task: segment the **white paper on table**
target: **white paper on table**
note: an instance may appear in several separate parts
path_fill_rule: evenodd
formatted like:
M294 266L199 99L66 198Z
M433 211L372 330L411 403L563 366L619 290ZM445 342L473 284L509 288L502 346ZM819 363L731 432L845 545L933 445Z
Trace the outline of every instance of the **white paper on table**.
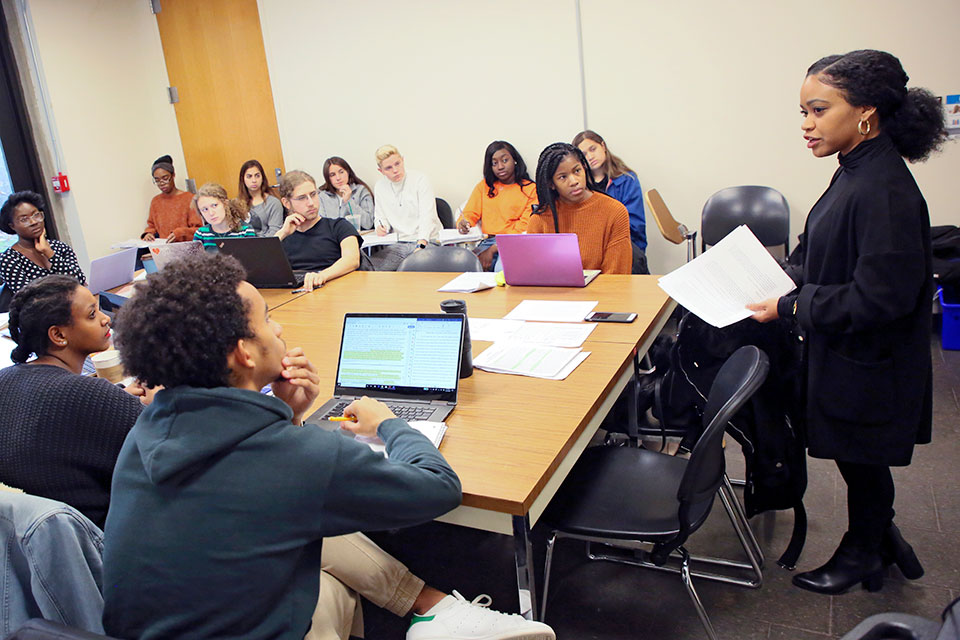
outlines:
M582 322L586 316L596 307L599 301L558 301L524 300L506 315L503 319L557 322Z
M437 290L441 292L476 292L492 288L496 286L495 273L487 272L465 272L448 282Z
M439 448L443 438L447 429L447 425L443 422L421 421L408 421L409 425L427 437L435 447ZM367 437L358 435L354 437L358 441L368 445L373 451L383 453L384 457L388 457L386 451L385 444L379 437Z
M478 242L483 240L483 234L480 226L474 226L465 234L461 234L457 228L451 229L442 229L439 233L438 243L442 245L447 245L470 242Z
M361 234L363 241L362 247L367 248L386 245L395 244L399 242L398 235L397 233L392 233L381 236L377 235L375 229Z
M545 377L545 379L556 380L563 380L567 377L589 356L591 352L587 352L581 351L574 359L555 376Z
M11 339L5 336L6 337L0 337L0 369L13 365L13 363L10 357L17 344Z
M495 343L473 359L474 366L480 369L496 373L506 373L533 377L552 378L559 375L582 350L578 349L570 349L538 345L531 345L509 340Z
M525 323L512 335L511 339L527 344L538 344L559 347L573 348L580 347L597 325L593 323L532 323Z
M757 239L746 225L741 225L708 250L693 260L659 279L658 285L679 304L713 326L721 328L749 317L753 314L744 305L782 296L795 289L795 284Z
M137 248L139 249L159 246L167 244L166 239L160 239L150 242L140 239L128 239L111 245L110 249L122 249Z
M4 329L8 326L9 322L9 312L0 313L0 329Z
M495 342L508 339L510 338L527 323L519 320L489 319L468 317L471 340Z

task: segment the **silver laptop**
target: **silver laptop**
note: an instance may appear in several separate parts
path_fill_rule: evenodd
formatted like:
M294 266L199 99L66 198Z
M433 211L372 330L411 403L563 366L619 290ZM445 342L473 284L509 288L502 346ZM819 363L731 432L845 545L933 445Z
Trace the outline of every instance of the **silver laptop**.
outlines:
M129 248L92 261L90 266L89 289L94 294L126 284L133 280L138 249L134 248Z
M443 421L453 410L457 402L461 349L465 318L462 314L358 314L345 314L334 394L323 406L308 418L307 422L331 430L339 427L338 423L327 421L328 417L341 416L345 407L364 395L383 401L399 417L409 420Z
M189 241L172 243L156 246L150 248L150 253L158 270L162 270L167 264L191 255L198 255L204 253L203 244L198 241Z

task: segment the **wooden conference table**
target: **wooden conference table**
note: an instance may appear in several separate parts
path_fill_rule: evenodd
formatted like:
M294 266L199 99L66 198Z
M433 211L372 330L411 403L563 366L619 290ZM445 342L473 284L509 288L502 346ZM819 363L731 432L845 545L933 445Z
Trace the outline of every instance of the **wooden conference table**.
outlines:
M288 346L301 346L318 370L321 389L314 411L331 396L334 386L343 318L346 312L439 313L441 300L452 298L465 299L469 317L501 318L524 299L561 300L597 300L599 311L637 312L637 319L631 324L599 323L582 347L592 354L563 382L475 371L471 377L461 380L458 406L447 420L448 428L440 450L463 482L463 504L438 520L514 536L515 553L521 612L531 618L537 610L529 532L597 430L601 422L633 374L633 357L645 353L676 306L657 285L655 276L601 275L586 288L522 287L496 288L476 293L446 293L435 291L455 275L448 273L354 272L308 294L292 294L286 290L261 290ZM473 341L474 357L491 343Z

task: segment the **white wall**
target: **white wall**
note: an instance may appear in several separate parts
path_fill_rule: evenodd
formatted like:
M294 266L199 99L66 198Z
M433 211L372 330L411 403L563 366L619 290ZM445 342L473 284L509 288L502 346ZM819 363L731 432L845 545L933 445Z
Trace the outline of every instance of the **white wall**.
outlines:
M145 1L119 0L28 0L63 162L61 170L69 176L72 192L61 197L71 237L79 255L94 258L110 253L109 244L139 235L144 228L150 200L157 192L150 175L151 162L165 153L173 156L178 169L177 182L181 186L186 174L174 110L166 95L167 77L156 20ZM34 130L43 128L35 121Z
M719 188L739 184L766 184L782 190L790 203L794 236L800 232L808 209L826 187L837 159L814 160L804 146L799 131L799 88L806 67L821 56L866 47L887 49L900 57L913 82L939 93L960 93L960 78L946 49L960 20L960 4L954 0L923 0L905 6L900 0L847 0L823 9L759 0L656 3L627 0L582 0L588 121L638 173L645 188L657 187L678 219L697 229L703 201ZM258 0L286 165L319 173L324 157L343 154L366 181L377 179L372 151L387 141L400 146L409 165L427 172L439 194L456 207L480 178L482 154L487 142L501 137L516 144L533 174L539 151L549 142L571 139L582 127L574 0L490 1L423 0L390 4L368 0L352 3L344 14L340 2L304 0ZM958 222L956 175L960 169L960 145L951 142L944 154L913 170L929 204L934 225ZM649 259L653 272L664 272L682 263L685 249L665 242L648 219Z
M392 3L364 0L344 4L311 0L259 0L261 21L286 168L303 168L319 179L324 159L335 154L344 157L370 186L379 178L374 157L375 148L388 143L399 147L408 167L427 173L437 193L456 209L482 177L483 152L491 141L504 138L516 146L533 176L539 152L549 143L571 137L582 125L580 82L573 0L486 1L482 2L419 0Z

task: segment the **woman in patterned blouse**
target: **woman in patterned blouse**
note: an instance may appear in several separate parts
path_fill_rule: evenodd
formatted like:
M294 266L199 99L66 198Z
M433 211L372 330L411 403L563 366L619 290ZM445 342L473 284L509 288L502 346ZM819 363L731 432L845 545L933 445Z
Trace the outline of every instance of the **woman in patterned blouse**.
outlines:
M0 280L14 293L33 280L50 274L62 274L74 277L82 284L86 286L86 278L71 247L60 241L47 238L44 221L44 203L41 196L31 191L21 191L11 195L0 209L0 228L3 232L19 236L18 241L0 255Z

